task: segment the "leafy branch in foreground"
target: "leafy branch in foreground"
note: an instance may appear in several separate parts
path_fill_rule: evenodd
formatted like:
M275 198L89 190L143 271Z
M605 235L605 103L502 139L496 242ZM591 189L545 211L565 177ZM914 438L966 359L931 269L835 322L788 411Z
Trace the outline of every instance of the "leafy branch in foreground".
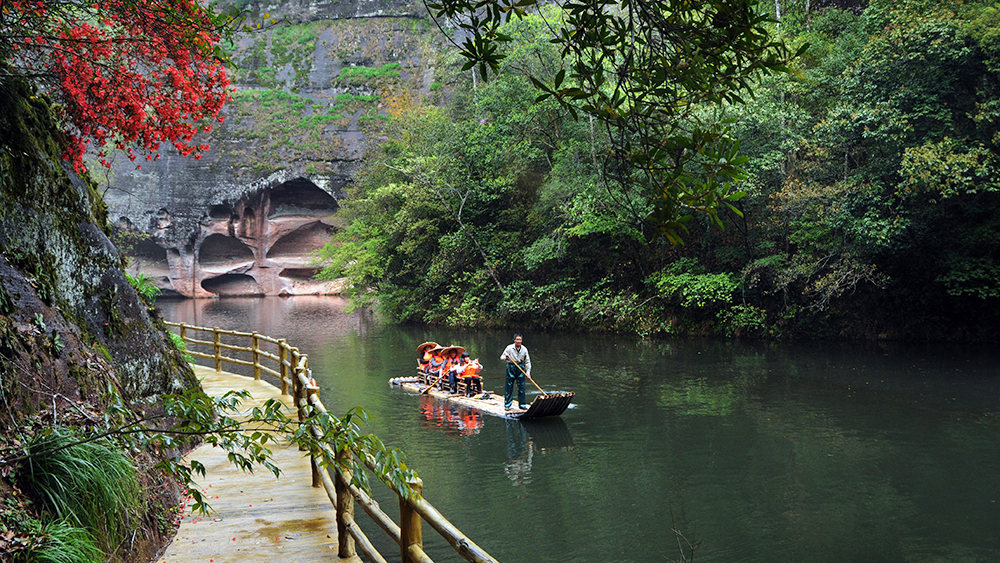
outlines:
M253 397L246 391L230 391L220 397L209 397L196 388L183 394L163 396L162 411L156 414L133 413L116 392L109 392L109 405L102 418L89 428L72 428L78 437L74 440L48 441L46 436L63 435L65 429L46 429L33 448L26 448L19 454L0 461L0 465L30 465L37 460L96 443L115 443L132 452L146 451L164 456L155 468L174 477L183 485L193 501L193 509L206 514L211 508L195 484L197 476L206 476L205 466L195 459L187 459L181 454L197 439L226 451L230 462L243 471L251 472L262 466L278 477L282 470L273 463L271 445L283 440L321 457L323 466L338 466L353 471L353 483L367 491L368 484L362 467L367 460L379 477L394 485L404 495L411 494L407 484L415 475L401 460L401 452L387 448L377 436L362 433L359 423L370 418L360 407L353 408L342 418L311 409L303 420L292 419L285 412L285 406L277 399L269 399L261 406L243 410L242 404ZM336 458L336 453L350 450L353 454L351 463Z
M221 41L232 37L244 17L238 9L217 15L213 8L193 0L109 0L101 2L66 0L59 2L0 2L0 80L27 78L55 98L63 120L68 140L64 156L79 173L86 169L83 158L91 143L102 165L110 168L109 155L113 149L124 150L131 160L136 160L135 148L149 160L157 157L162 143L171 144L184 156L194 153L197 159L209 147L195 140L196 133L210 130L213 122L222 122L221 109L231 93Z
M699 117L700 107L742 102L754 79L764 73L791 72L789 65L807 46L792 52L783 42L772 38L772 21L756 0L691 1L687 0L582 0L563 3L549 25L554 37L550 41L561 49L562 65L557 69L544 69L529 76L542 101L551 97L574 116L583 112L605 126L612 143L605 162L605 180L610 184L641 185L654 209L650 216L658 231L675 244L682 242L679 233L695 213L706 213L721 225L716 209L722 203L737 214L741 213L729 203L745 195L732 189L735 182L744 178L737 144L719 119ZM477 68L482 78L499 71L506 54L503 47L514 42L503 26L513 17L524 18L531 9L546 17L539 0L425 0L425 5L436 21L447 21L463 30L465 39L459 47L467 61L462 70Z
M393 484L405 495L409 494L408 482L416 475L401 461L401 452L387 448L378 436L362 433L359 423L369 420L369 415L359 407L352 408L342 419L309 407L303 420L292 419L286 414L284 405L276 399L269 399L262 406L241 411L242 402L252 398L248 391L231 391L207 402L199 392L165 397L164 407L167 414L183 421L170 429L139 434L144 442L142 446L163 450L177 446L177 437L199 436L207 443L227 451L230 462L242 470L250 472L260 465L278 477L282 470L271 461L271 449L267 446L282 440L320 457L324 466L336 466L352 471L354 484L366 490L369 486L363 469L364 461L369 461L379 477ZM205 513L211 508L194 484L196 475L205 476L205 467L195 459L185 462L181 456L173 456L160 463L159 467L185 484L194 502L194 509ZM334 453L347 450L354 454L350 464L336 457Z

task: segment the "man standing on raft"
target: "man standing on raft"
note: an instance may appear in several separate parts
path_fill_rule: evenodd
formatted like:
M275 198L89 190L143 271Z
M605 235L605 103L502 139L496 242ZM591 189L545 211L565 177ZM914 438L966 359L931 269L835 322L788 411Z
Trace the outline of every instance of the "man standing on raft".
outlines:
M513 390L516 382L518 393L518 402L520 409L527 410L528 406L525 393L525 375L530 379L531 367L530 358L527 348L522 345L522 334L515 334L513 344L507 346L500 359L507 361L507 373L505 385L504 404L507 411L512 409Z

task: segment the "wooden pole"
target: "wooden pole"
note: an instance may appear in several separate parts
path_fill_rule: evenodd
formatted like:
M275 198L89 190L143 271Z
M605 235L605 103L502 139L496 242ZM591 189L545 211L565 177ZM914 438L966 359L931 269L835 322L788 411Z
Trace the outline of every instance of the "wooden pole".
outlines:
M255 330L251 337L252 344L251 344L254 373L254 379L260 381L261 377L259 347L259 335Z
M322 486L322 481L320 476L318 467L316 463L311 463L312 473L312 486L317 488ZM318 387L310 384L310 385L306 387L307 397L307 403L312 404L313 402L312 397L315 395L317 402L320 398L320 392ZM315 458L315 453L310 455Z
M180 339L186 343L186 330L187 326L185 323L181 323L179 329L179 333Z
M213 330L214 358L216 372L222 371L222 365L221 348L220 346L221 342L220 327L214 327Z
M281 391L282 395L288 395L289 393L288 385L287 381L289 372L288 367L285 365L287 360L287 344L286 339L280 339L278 347L279 365L279 370L281 382Z
M520 366L520 365L513 361L513 359L508 353L507 357L518 369L523 375L535 385L538 390L542 393L543 397L547 397L547 395L543 389L529 376L527 374Z
M304 408L303 403L307 405L308 403L307 393L298 376L299 371L298 367L299 357L299 353L297 348L291 347L288 350L288 356L290 360L290 376L292 383L292 387L293 403L296 410L298 419L301 424L305 419ZM299 451L306 451L306 447L299 445Z
M416 563L410 555L409 547L412 545L422 549L422 520L420 515L410 505L407 499L401 496L399 497L400 507L400 521L401 539L400 543L401 553L401 559L403 563ZM417 478L409 483L411 489L416 497L422 495L422 480Z
M338 555L342 558L348 558L356 555L354 539L349 533L347 522L353 522L354 514L354 498L349 488L344 482L350 483L353 477L350 468L352 455L349 449L336 453L338 464L336 470L342 473L343 481L339 479L334 480L337 499L336 504L336 515L338 534Z

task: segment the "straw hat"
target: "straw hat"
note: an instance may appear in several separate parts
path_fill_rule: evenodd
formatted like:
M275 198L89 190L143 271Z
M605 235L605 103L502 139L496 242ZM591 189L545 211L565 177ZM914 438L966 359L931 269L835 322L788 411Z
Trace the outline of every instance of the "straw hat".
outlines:
M451 345L442 349L443 354L447 354L450 350L456 350L460 353L459 354L466 352L465 348L461 346L455 345Z
M418 346L417 349L418 353L422 353L428 348L438 348L441 346L435 342L431 341L429 342L425 342Z

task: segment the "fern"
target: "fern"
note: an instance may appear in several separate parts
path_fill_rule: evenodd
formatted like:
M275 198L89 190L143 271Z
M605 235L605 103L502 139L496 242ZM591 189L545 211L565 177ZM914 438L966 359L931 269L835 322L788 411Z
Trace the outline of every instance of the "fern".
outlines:
M160 294L162 290L155 286L153 278L141 273L134 277L126 272L125 274L126 278L130 284L145 302L152 303Z

